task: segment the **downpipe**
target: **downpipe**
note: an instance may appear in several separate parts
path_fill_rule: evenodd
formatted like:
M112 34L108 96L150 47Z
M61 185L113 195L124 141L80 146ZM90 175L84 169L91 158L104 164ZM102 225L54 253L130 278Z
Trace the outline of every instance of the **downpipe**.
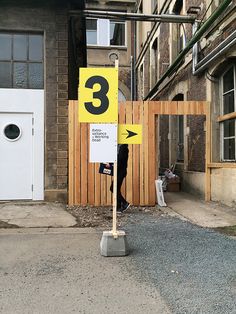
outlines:
M203 71L207 68L209 64L229 50L232 47L236 44L236 31L235 31L230 35L221 43L204 58L200 61L198 63L198 54L199 44L197 43L194 45L193 50L193 75L197 75Z

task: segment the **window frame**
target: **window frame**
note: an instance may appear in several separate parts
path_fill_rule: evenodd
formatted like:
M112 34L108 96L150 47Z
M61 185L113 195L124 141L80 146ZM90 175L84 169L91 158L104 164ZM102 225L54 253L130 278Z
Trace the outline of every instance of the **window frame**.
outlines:
M11 53L10 58L5 58L0 59L1 63L9 64L11 69L10 76L10 82L9 86L3 87L0 84L0 89L37 89L37 90L44 89L44 70L45 72L44 65L44 53L45 55L44 48L44 37L43 33L37 32L26 32L0 31L0 35L6 35L10 36ZM40 36L42 39L42 45L41 49L42 59L30 59L30 36ZM26 57L21 59L14 56L14 44L15 36L20 36L22 35L26 37ZM32 81L30 81L30 77L31 65L42 65L42 86L36 88L32 87ZM25 86L21 86L16 84L15 80L16 70L16 64L20 65L24 64L26 67L26 81Z
M218 119L218 120L220 124L220 158L222 162L235 162L236 160L236 118L234 117L236 110L236 63L229 65L225 71L222 74L220 78L220 105L221 103L220 110L221 115ZM224 114L224 95L226 95L230 90L224 92L223 85L223 79L225 75L231 68L233 68L233 72L234 86L233 90L234 92L234 111L230 112L231 113ZM234 159L226 159L224 155L224 140L234 139L235 146ZM230 121L232 118L234 121L234 136L229 136L225 137L224 134L224 124L226 121Z
M102 47L121 48L127 48L127 24L125 21L121 21L117 20L117 21L110 19L104 19L94 18L88 17L90 18L86 18L86 20L90 20L92 19L97 21L97 43L95 44L90 44L86 42L87 47ZM123 24L125 26L124 31L125 29L125 40L124 45L111 45L110 43L110 39L111 31L110 33L111 27L111 22L119 24ZM103 41L99 40L99 38L102 34L103 40L101 40ZM107 25L107 27L103 27L105 26L106 23ZM86 35L87 33L87 28L86 30ZM108 23L105 22L108 21ZM105 28L105 33L104 31Z

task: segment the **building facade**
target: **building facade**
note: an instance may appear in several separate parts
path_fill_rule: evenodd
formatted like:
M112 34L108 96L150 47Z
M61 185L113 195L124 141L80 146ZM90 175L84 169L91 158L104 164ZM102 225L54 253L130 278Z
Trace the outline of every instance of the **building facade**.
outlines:
M88 67L114 67L116 58L119 63L119 86L118 95L120 101L130 100L132 92L131 82L132 70L132 39L131 35L132 31L132 27L131 22L127 21L121 17L120 19L116 17L107 17L99 13L112 12L128 13L134 10L135 0L129 0L99 1L93 0L86 0L86 10L98 11L98 16L97 17L87 16L86 21L87 56L87 63Z
M211 199L231 206L235 206L236 196L236 191L234 187L236 183L236 119L236 100L235 96L236 88L236 78L235 74L236 60L235 33L236 24L235 1L208 1L195 0L145 1L140 0L136 5L136 11L145 14L162 14L183 15L195 18L195 23L188 23L138 22L136 29L136 53L137 93L138 99L151 100L185 101L209 101L212 127L211 134L212 147L211 156ZM205 186L205 116L166 116L158 116L157 130L159 165L159 173L174 164L176 173L180 175L182 184L182 190L204 196ZM201 32L201 36L196 36Z
M86 66L85 37L83 19L80 13L84 8L83 0L35 1L26 0L24 1L1 1L0 6L0 152L0 200L14 200L23 199L30 200L67 201L68 179L68 99L77 99L78 71L80 66ZM72 15L71 10L75 10Z

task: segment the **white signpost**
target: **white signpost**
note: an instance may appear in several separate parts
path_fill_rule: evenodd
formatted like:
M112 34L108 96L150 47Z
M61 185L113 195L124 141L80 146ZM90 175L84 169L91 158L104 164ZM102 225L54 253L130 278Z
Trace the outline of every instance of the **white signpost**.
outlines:
M96 68L80 69L79 102L79 122L94 123L100 123L90 125L90 162L113 162L114 173L113 174L113 226L112 231L104 231L100 246L102 256L123 256L128 254L128 250L126 236L124 231L117 231L117 153L117 141L118 135L117 131L118 115L118 60L116 60L115 68L108 68L100 69ZM99 124L101 123L109 123L107 124Z

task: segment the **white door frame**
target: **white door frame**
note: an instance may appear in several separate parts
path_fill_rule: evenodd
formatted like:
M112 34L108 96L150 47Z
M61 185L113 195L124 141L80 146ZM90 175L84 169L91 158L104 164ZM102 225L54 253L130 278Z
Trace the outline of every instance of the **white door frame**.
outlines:
M32 200L44 200L44 90L28 89L0 89L0 113L32 113L33 117L33 127L34 131L33 142L33 168L32 170L33 176L32 180L33 184Z

